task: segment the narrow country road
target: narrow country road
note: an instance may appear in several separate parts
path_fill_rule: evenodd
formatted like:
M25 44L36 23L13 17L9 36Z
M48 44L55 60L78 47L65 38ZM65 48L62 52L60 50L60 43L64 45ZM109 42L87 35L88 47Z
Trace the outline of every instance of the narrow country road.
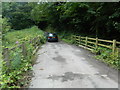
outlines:
M86 50L76 46L67 44L62 42L47 42L46 44L42 46L42 47L38 52L38 57L36 61L36 63L33 67L33 77L31 82L29 86L29 88L118 88L118 75L116 70L114 70L103 63L95 59L94 60L93 54Z

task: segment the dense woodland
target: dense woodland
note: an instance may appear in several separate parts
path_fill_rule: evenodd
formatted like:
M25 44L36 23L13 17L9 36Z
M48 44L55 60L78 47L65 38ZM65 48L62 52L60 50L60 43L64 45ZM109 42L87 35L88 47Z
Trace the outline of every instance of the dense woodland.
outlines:
M51 28L52 28L54 32L61 33L69 33L86 36L97 37L105 39L115 39L120 40L120 3L116 2L117 3L109 2L94 2L96 3L83 2L43 2L39 3L35 2L36 3L28 2L30 3L24 2L20 2L18 3L14 2L8 3L4 2L3 4L2 2L2 15L4 23L3 28L3 33L7 31L21 30L22 29L28 28L34 25L37 25L40 29L45 30Z

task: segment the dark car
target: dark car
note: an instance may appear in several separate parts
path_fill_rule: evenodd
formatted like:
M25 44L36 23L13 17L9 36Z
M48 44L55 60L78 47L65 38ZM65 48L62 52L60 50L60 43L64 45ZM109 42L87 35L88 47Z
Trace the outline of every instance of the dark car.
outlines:
M57 34L53 33L49 33L47 37L47 41L50 42L50 41L53 42L58 42L58 38Z

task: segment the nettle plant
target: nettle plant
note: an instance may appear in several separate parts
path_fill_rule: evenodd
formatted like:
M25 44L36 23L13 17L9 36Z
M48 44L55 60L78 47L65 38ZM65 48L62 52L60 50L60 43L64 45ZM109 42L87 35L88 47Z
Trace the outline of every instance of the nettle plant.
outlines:
M120 58L117 54L117 53L113 55L112 50L106 48L100 47L99 46L97 50L94 50L94 52L98 55L94 57L96 57L96 58L101 60L108 64L109 65L110 65L118 69L120 69Z
M26 73L26 71L30 70L32 67L31 61L33 50L35 49L33 45L28 43L26 43L25 46L27 47L26 50L27 53L26 54L28 55L24 56L23 56L22 52L22 48L20 47L15 48L14 50L10 51L9 55L10 59L9 57L10 60L9 67L5 61L2 61L2 70L0 78L0 82L1 88L19 88L23 86L24 86L25 82L24 79L25 81L25 76L22 74Z

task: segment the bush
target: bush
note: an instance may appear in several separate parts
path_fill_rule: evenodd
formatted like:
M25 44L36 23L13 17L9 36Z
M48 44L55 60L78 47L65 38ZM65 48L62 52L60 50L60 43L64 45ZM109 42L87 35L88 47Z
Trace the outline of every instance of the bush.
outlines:
M2 23L2 34L3 34L7 33L10 29L11 28L9 22L8 24L8 19L7 18L3 18L0 20Z
M31 43L31 44L27 42L26 44L25 42L26 51L27 53L26 54L28 55L24 56L23 55L22 48L20 47L18 47L13 50L9 52L10 62L9 66L5 64L7 63L3 61L2 64L3 62L2 72L0 78L0 82L1 88L19 88L24 86L24 84L27 84L25 83L29 81L25 81L26 77L26 76L22 75L27 72L25 71L31 70L32 66L32 62L33 64L32 60L33 54L33 50L35 50L34 44ZM44 39L41 38L41 40L38 45L41 44L45 43Z
M24 42L26 49L26 56L23 56L22 48L20 47L16 47L13 51L12 49L9 53L9 58L10 62L8 67L8 65L6 65L6 62L2 60L1 62L2 64L2 72L0 72L0 84L1 88L19 88L24 86L28 81L29 80L27 80L25 75L28 70L31 70L33 62L32 59L34 57L33 52L35 49L35 47L33 43L32 42L30 43L29 41L34 38L38 36L39 34L40 39L38 45L45 43L45 37L43 36L43 32L40 30L35 26L34 27L20 31L16 31L7 33L6 37L5 37L10 44L10 47L9 44L5 43L5 40L3 45L6 45L2 48L6 48L6 46L10 48L12 48L23 43ZM11 39L12 36L12 41Z
M98 58L97 59L101 60L107 64L117 69L120 69L120 57L117 56L117 54L113 55L112 52L112 50L106 48L100 47L98 49L93 51L94 52L98 55L94 57Z

